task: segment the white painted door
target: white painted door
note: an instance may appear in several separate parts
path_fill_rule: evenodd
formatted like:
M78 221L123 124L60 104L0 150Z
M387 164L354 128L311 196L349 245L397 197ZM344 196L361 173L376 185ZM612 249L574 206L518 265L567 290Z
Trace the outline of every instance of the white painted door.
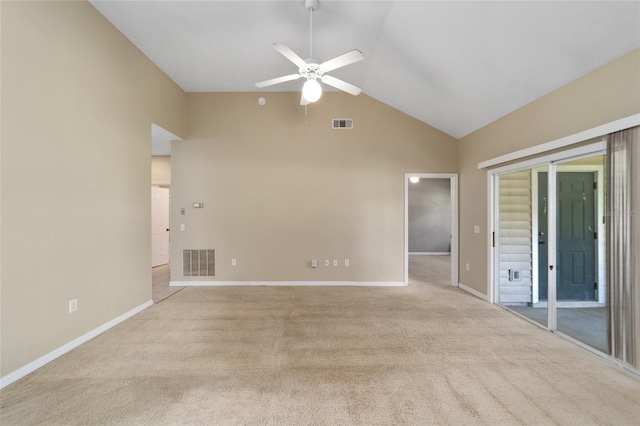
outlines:
M152 193L152 266L153 267L169 263L169 189L156 187L151 187Z

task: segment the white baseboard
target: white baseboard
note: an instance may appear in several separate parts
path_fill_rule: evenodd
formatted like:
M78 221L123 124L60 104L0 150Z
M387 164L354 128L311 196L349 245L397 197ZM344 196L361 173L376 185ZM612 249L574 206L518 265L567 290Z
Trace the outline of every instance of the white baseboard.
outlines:
M481 293L474 289L464 285L465 284L459 283L458 282L458 287L463 290L485 301L489 301L487 295Z
M181 287L186 286L376 286L389 287L406 286L405 282L371 282L349 281L171 281L169 286L177 286Z
M593 301L556 301L556 307L559 308L601 308L606 307L606 304ZM534 308L547 308L548 302L545 301L541 302L532 303Z
M152 299L142 304L110 321L90 331L68 343L39 358L20 368L0 378L0 389L1 389L22 378L39 368L52 361L109 329L140 312L153 304Z
M407 254L412 255L429 255L448 256L452 254L449 252L410 252Z

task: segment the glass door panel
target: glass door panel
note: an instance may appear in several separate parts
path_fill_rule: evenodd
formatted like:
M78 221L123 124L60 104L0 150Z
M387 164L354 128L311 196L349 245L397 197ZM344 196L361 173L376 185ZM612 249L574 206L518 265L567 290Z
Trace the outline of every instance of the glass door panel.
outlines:
M604 156L596 156L555 165L556 199L556 247L555 270L556 318L557 330L601 351L606 352L605 248L604 243Z
M496 267L498 274L497 299L500 304L534 321L546 326L548 314L546 284L547 269L546 219L540 224L540 217L546 218L547 209L546 182L548 166L503 174L498 177L498 191L497 208L499 224L496 239L497 254ZM539 188L542 180L543 188Z

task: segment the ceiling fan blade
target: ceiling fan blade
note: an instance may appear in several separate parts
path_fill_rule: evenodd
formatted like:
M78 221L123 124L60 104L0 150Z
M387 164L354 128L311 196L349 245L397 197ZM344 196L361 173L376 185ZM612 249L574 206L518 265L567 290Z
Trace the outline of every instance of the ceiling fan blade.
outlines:
M281 43L273 43L273 48L284 56L300 68L307 68L307 63L295 53L287 46Z
M321 78L322 82L326 84L346 92L355 96L359 95L362 91L362 89L356 86L331 76L325 74Z
M294 80L299 78L302 76L299 74L293 74L285 76L276 78L275 78L257 83L256 82L256 87L261 88L272 85L285 82Z
M301 97L300 105L303 106L305 106L309 104L309 103L305 98L303 94Z
M356 49L351 51L320 64L320 68L325 72L329 72L333 70L356 62L360 61L364 59L363 53Z

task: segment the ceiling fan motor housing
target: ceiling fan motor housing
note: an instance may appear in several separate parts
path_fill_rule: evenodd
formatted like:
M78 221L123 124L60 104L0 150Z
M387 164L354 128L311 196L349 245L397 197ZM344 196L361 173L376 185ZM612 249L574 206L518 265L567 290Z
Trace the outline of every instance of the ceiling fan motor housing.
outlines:
M307 10L316 10L318 7L319 1L317 0L304 0L304 5Z
M308 79L313 78L317 78L321 77L324 73L323 69L320 66L315 59L306 59L307 66L299 69L299 72L303 77Z

